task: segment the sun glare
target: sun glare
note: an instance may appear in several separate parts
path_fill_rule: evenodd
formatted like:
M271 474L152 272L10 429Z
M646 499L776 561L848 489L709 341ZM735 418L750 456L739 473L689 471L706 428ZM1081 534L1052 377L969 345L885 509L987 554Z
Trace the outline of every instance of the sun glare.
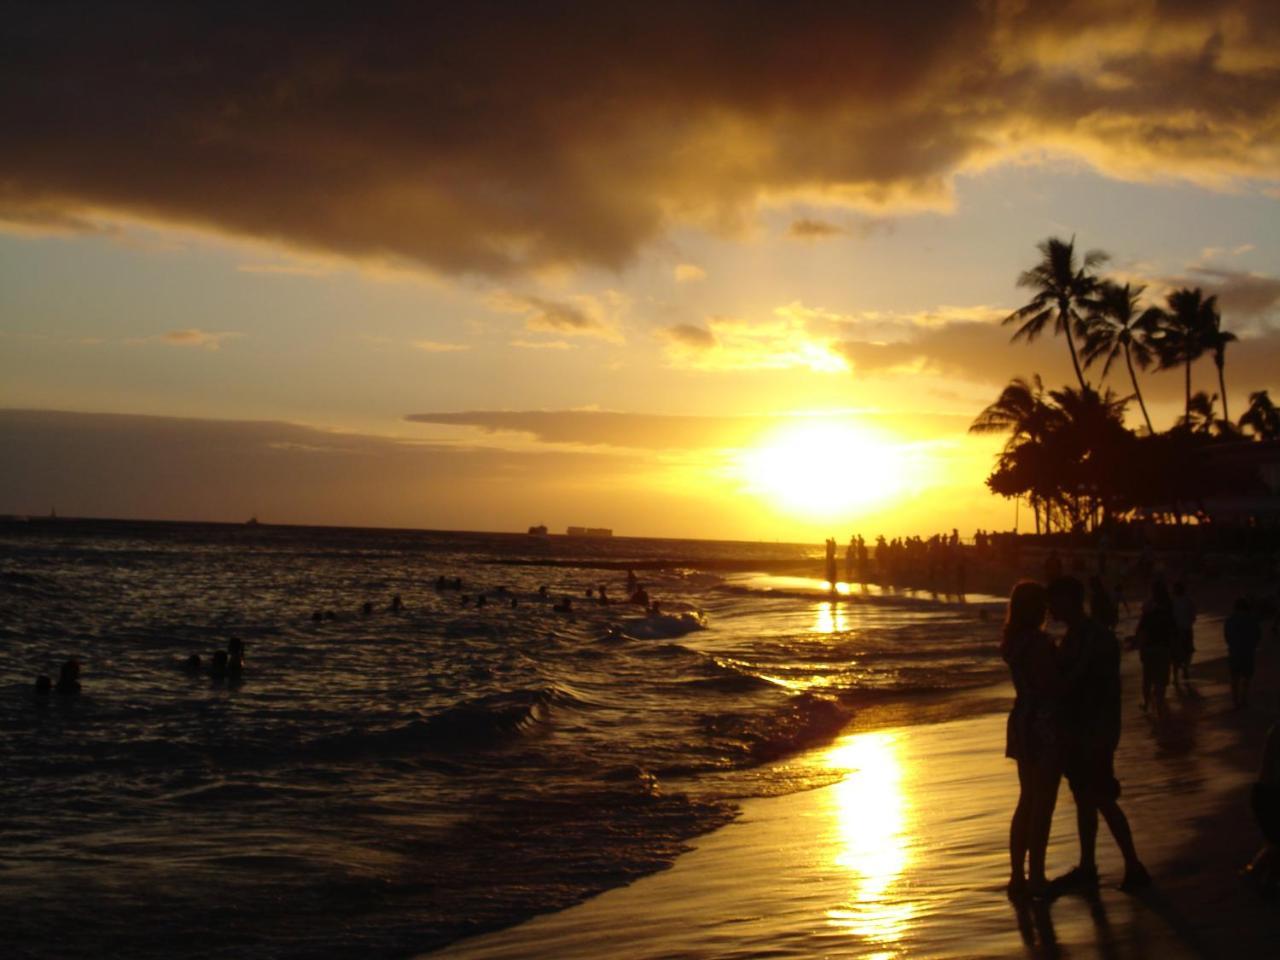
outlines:
M800 423L767 436L758 446L744 453L739 463L749 491L769 499L790 513L806 517L827 518L894 498L901 490L904 472L901 452L881 434L846 423L825 420Z

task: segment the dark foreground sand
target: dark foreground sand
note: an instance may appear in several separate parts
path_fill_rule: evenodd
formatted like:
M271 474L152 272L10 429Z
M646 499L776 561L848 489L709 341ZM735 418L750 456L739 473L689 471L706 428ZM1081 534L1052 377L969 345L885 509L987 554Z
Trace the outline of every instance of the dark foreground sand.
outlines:
M1255 698L1272 706L1231 713L1223 661L1201 663L1194 694L1173 700L1173 719L1159 729L1137 710L1136 654L1125 654L1126 728L1117 763L1138 845L1157 882L1139 897L1119 892L1120 859L1104 828L1099 843L1104 889L1092 901L1073 895L1034 911L1017 911L1005 900L1007 820L1017 793L1013 764L1002 757L1004 718L997 713L933 724L859 731L858 723L834 745L793 762L848 771L836 785L779 798L747 800L740 820L703 838L670 869L557 914L454 945L432 957L505 958L989 957L1030 956L1148 958L1280 956L1280 905L1262 900L1237 873L1260 843L1247 800L1265 730L1275 716L1278 650L1272 640L1261 657L1266 689ZM1074 809L1064 786L1052 840L1050 871L1058 873L1075 863ZM1220 621L1200 623L1197 642L1203 660L1222 654Z

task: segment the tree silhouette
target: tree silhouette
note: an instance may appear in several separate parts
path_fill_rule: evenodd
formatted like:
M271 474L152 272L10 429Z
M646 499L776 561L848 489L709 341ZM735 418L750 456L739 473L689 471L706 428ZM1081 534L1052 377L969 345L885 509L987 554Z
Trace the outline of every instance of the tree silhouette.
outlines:
M1250 393L1248 409L1240 418L1239 427L1251 429L1259 440L1280 440L1280 412L1272 402L1267 390Z
M1217 394L1210 394L1200 390L1192 396L1185 415L1178 420L1177 425L1194 433L1208 435L1212 433L1216 422L1215 411L1217 399Z
M1104 380L1118 356L1123 355L1137 401L1150 435L1155 432L1136 377L1135 364L1144 371L1149 368L1156 356L1151 343L1159 329L1162 313L1156 308L1139 311L1139 302L1145 287L1140 285L1135 289L1128 284L1122 286L1103 280L1092 303L1093 310L1084 320L1085 339L1081 351L1086 369L1099 361L1103 361L1102 376Z
M1069 387L1044 394L1039 376L1031 382L1015 377L1002 391L999 397L979 414L969 428L972 433L1009 432L1010 436L987 483L993 491L1004 496L1030 496L1039 532L1042 506L1049 530L1055 512L1074 528L1086 527L1091 519L1120 503L1111 478L1122 473L1132 435L1122 426L1126 401L1109 390L1102 394L1089 387L1079 390Z
M1211 350L1218 374L1224 422L1230 423L1224 373L1226 348L1228 344L1238 339L1232 332L1222 329L1220 316L1215 310L1208 319L1210 326L1204 333L1205 348Z
M1036 246L1043 257L1040 262L1019 276L1018 286L1036 291L1033 299L1001 321L1004 325L1015 323L1020 325L1011 339L1033 342L1052 321L1054 333L1065 334L1076 375L1081 389L1089 388L1081 368L1073 334L1081 330L1084 313L1089 312L1098 284L1092 272L1109 258L1103 251L1091 250L1084 254L1082 262L1078 267L1073 238L1068 242L1052 236Z
M1161 368L1166 369L1182 365L1185 371L1185 394L1184 421L1190 421L1192 415L1191 364L1204 353L1207 346L1207 336L1218 326L1215 296L1204 298L1201 288L1191 289L1183 288L1169 294L1166 299L1167 307L1161 320L1157 342Z

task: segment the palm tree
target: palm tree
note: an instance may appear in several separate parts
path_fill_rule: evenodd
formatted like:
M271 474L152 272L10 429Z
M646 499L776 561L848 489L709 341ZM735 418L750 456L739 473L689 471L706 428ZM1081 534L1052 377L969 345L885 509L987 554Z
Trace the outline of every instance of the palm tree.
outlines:
M1166 299L1167 307L1160 324L1157 342L1161 369L1168 369L1182 363L1185 370L1185 403L1183 422L1189 422L1192 415L1191 364L1205 352L1207 335L1217 327L1216 295L1205 298L1200 288L1192 289L1183 288L1169 294Z
M1249 407L1239 420L1239 427L1249 427L1260 440L1273 440L1280 439L1280 410L1272 403L1267 390L1250 393Z
M1211 350L1218 373L1221 400L1223 409L1223 422L1230 423L1224 373L1225 361L1225 351L1228 344L1238 339L1235 334L1221 328L1221 317L1215 310L1210 317L1211 327L1205 331L1204 341L1206 349Z
M1020 377L1012 378L995 401L980 412L969 428L969 432L980 434L1006 432L1011 433L998 459L998 466L987 484L996 492L1006 496L1028 495L1035 516L1036 532L1040 532L1041 500L1047 497L1048 485L1042 481L1050 472L1045 470L1042 443L1056 417L1056 411L1045 401L1043 382L1037 373L1030 382ZM1048 506L1046 501L1045 518L1048 523ZM1003 480L993 483L998 476Z
M1186 429L1193 433L1208 435L1212 433L1217 421L1214 417L1217 395L1199 391L1192 396L1186 415L1178 420L1177 425Z
M1088 308L1098 283L1091 271L1109 258L1103 251L1091 250L1084 254L1082 264L1077 266L1073 237L1069 242L1052 236L1036 246L1043 256L1037 265L1021 274L1017 286L1037 291L1028 303L1005 318L1003 324L1020 323L1011 340L1033 342L1052 320L1054 333L1062 333L1066 337L1074 369L1081 388L1087 388L1077 353L1073 335L1083 325L1081 311Z
M1104 380L1118 356L1123 355L1138 403L1150 434L1155 432L1137 381L1134 365L1147 370L1156 356L1150 343L1159 327L1162 314L1156 307L1139 312L1139 301L1146 287L1139 285L1135 290L1128 283L1122 287L1109 281L1102 281L1092 304L1093 310L1085 319L1085 340L1081 350L1086 369L1098 361L1103 360L1102 376Z
M1009 449L1021 441L1039 439L1046 431L1052 412L1044 400L1044 390L1041 378L1037 373L1030 382L1020 377L1014 377L1003 389L998 398L981 412L969 427L971 433L987 433L1010 432L1011 436L1005 447Z

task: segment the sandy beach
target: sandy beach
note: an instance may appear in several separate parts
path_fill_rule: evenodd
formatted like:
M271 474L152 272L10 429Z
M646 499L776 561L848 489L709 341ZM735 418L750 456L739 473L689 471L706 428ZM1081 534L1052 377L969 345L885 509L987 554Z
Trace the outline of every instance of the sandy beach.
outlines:
M1257 895L1237 873L1261 842L1246 797L1265 732L1273 719L1277 671L1275 641L1263 646L1253 709L1231 713L1219 619L1204 618L1196 627L1200 661L1192 694L1172 697L1172 718L1159 729L1137 707L1137 654L1125 654L1125 728L1116 763L1138 847L1156 880L1153 888L1136 897L1119 891L1120 858L1104 828L1098 846L1104 885L1096 899L1070 895L1035 910L1015 909L1004 896L1008 818L1016 797L1015 769L1002 754L1004 714L994 713L930 724L864 729L856 721L835 743L789 762L845 772L838 784L797 794L744 801L739 820L702 838L670 869L556 914L545 915L513 928L455 944L431 957L497 958L996 957L1014 956L1138 958L1273 956L1280 932L1280 910ZM1074 808L1063 785L1048 858L1051 875L1066 870L1076 859Z

